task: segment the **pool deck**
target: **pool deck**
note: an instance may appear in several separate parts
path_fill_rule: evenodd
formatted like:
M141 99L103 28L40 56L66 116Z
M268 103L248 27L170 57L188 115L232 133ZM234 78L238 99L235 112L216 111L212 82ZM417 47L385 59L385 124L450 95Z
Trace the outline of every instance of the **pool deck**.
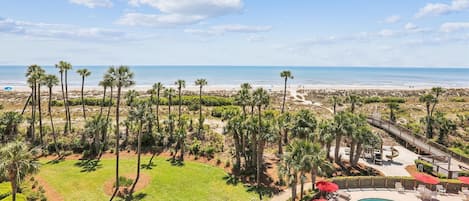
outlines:
M344 191L351 195L351 201L358 201L365 198L378 198L387 199L395 201L419 201L423 200L418 197L419 194L414 191L406 191L402 193L399 193L393 190L383 189L372 189L368 190L358 190ZM433 196L433 201L438 201L436 200L445 201L464 201L464 197L461 195L455 194L449 194L445 195L437 195L435 199Z

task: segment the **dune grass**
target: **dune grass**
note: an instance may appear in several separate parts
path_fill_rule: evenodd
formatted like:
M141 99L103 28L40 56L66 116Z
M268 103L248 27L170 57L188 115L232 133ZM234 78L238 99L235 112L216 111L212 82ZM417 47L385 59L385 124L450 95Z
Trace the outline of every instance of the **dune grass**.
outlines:
M163 158L155 158L153 169L143 169L141 173L149 175L152 178L148 186L135 194L140 200L163 201L195 200L220 201L237 200L242 201L257 200L257 195L253 192L247 192L246 188L241 183L234 185L227 184L223 178L226 174L224 170L204 164L195 162L185 162L185 166L174 166ZM78 160L66 160L55 164L42 160L42 165L39 175L66 200L106 200L110 197L104 193L104 183L114 178L115 162L113 159L103 159L94 171L85 171L84 167L77 165ZM120 170L121 175L134 174L136 165L135 158L126 158L121 159ZM148 157L143 157L144 162L148 161Z

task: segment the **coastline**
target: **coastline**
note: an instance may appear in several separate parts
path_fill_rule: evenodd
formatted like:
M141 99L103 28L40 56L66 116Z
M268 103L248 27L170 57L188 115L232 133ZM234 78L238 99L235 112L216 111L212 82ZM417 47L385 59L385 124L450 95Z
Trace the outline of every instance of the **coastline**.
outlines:
M306 91L315 90L328 91L359 90L393 91L397 90L402 91L410 91L427 90L437 86L406 86L408 87L401 86L379 85L373 85L375 86L367 85L287 85L287 91L297 91L302 90ZM203 91L208 92L218 92L222 91L227 92L234 92L240 89L240 85L208 85L203 87ZM280 92L284 90L284 85L252 85L253 88L257 88L261 87L266 89L271 92ZM3 88L7 86L1 86L1 92L30 92L30 88L26 86L12 86L13 90L9 91L5 91ZM145 92L153 86L147 85L136 85L122 90L126 91L131 90L135 90L139 92ZM193 92L199 92L199 87L194 85L187 85L184 91ZM99 86L85 86L85 91L101 91L104 89ZM73 92L81 90L81 86L68 86L69 91ZM456 89L465 90L469 89L469 87L453 87L443 86L444 88L449 89ZM53 92L60 92L61 90L60 86L56 86L53 88ZM47 87L43 87L41 91L48 91ZM175 85L168 85L164 87L170 87L175 88Z

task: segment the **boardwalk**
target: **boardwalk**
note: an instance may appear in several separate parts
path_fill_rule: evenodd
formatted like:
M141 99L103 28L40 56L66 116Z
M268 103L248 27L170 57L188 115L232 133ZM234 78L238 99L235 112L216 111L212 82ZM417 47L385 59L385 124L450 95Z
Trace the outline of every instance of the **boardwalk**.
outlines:
M420 152L426 153L435 156L450 156L448 153L435 146L428 142L428 140L421 137L416 136L409 131L403 128L401 128L393 124L380 120L376 119L370 116L367 120L372 125L383 130L396 137L404 141L408 145L415 147ZM459 171L461 166L467 165L462 162L455 159L456 158L451 158L449 166L450 166L449 170L455 171ZM448 168L447 166L444 168Z

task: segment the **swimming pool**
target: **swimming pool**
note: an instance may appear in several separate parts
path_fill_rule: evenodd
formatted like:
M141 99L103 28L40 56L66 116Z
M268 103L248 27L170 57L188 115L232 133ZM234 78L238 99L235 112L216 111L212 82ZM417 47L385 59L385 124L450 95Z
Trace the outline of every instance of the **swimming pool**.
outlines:
M365 198L363 199L358 200L360 201L391 201L393 200L378 198Z

